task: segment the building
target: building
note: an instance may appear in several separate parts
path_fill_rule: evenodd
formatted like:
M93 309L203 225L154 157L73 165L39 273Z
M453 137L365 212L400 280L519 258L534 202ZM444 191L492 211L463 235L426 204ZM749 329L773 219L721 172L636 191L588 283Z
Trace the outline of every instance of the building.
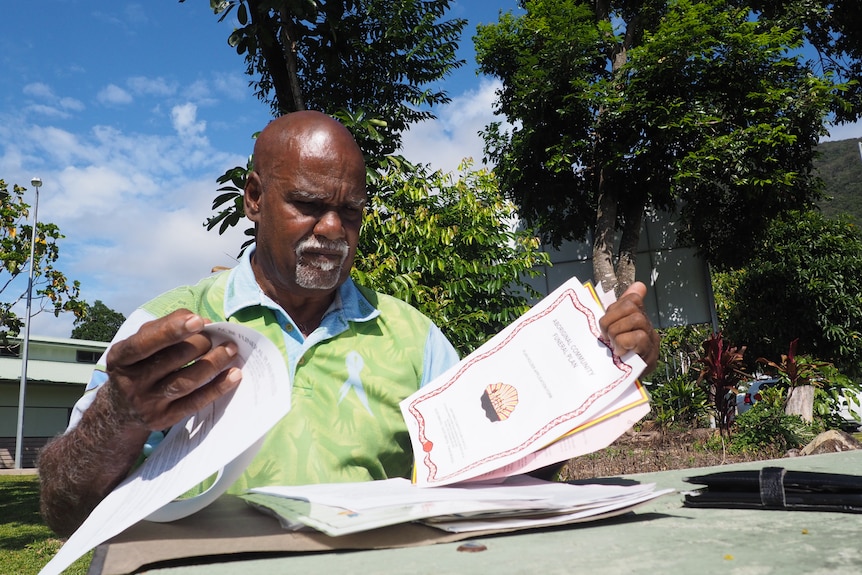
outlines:
M73 405L82 394L95 365L108 346L105 342L38 336L31 336L29 341L27 378L23 430L22 467L34 467L38 450L51 438L66 429ZM18 407L21 373L21 340L10 340L10 345L0 347L0 469L14 467L15 447L18 422Z

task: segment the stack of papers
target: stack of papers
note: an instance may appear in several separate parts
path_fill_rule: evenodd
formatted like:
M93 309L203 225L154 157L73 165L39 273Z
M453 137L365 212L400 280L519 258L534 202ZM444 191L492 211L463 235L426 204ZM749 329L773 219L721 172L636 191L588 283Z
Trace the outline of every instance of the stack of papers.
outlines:
M655 489L654 484L616 485L576 485L544 481L527 476L515 476L498 483L464 483L456 487L420 488L403 478L369 482L257 488L242 496L250 504L277 517L285 528L294 530L309 527L332 536L338 536L406 522L420 521L430 526L454 533L491 530L500 531L557 525L601 518L626 512L636 506L672 491Z

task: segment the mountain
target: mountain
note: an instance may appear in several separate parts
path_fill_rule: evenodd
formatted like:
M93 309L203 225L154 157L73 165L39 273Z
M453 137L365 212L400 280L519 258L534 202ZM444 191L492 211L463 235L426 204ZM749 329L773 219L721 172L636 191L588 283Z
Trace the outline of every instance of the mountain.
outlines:
M862 146L860 138L821 143L817 148L819 156L815 161L815 169L818 175L825 183L824 195L825 199L818 203L824 215L833 216L840 214L848 214L853 220L857 226L862 227Z

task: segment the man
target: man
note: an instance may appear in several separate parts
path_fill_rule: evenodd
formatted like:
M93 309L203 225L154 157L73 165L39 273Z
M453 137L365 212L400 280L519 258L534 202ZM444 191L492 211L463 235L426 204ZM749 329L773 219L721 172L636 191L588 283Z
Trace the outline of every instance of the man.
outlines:
M286 115L270 123L255 142L255 169L249 175L244 198L245 213L255 223L256 243L236 268L160 296L132 314L107 351L104 370L97 370L65 433L46 446L40 457L43 518L59 534L68 536L135 465L165 430L240 384L241 370L229 367L237 348L232 342L214 347L201 331L207 321L237 321L265 333L283 352L293 381L292 411L270 431L260 451L231 492L259 485L371 480L408 475L412 462L409 438L397 403L458 361L457 353L435 325L413 308L399 300L355 286L349 278L366 201L364 156L347 129L323 113L308 111ZM643 311L644 287L640 284L609 309L601 325L618 348L637 351L653 367L658 354L657 337Z

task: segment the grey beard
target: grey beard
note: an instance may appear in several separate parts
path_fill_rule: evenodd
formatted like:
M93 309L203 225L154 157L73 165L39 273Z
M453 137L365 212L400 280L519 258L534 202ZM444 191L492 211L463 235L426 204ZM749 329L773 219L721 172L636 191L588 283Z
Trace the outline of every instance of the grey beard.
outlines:
M331 289L338 285L349 248L346 242L332 242L318 240L312 236L301 242L297 247L296 284L307 289ZM337 262L326 261L320 264L303 262L303 256L304 252L315 248L324 248L330 250L337 250L341 252L341 260Z

